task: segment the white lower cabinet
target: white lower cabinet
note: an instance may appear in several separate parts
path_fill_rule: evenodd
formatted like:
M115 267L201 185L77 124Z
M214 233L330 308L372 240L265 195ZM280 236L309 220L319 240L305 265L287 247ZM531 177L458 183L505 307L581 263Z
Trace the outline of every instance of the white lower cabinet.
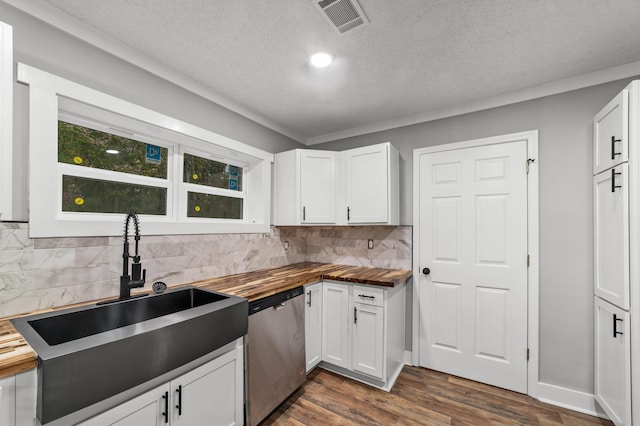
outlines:
M128 426L176 425L180 426L217 425L223 426L242 425L244 421L243 404L243 375L244 371L242 349L241 347L226 353L198 367L167 383L138 396L120 405L102 413L82 423L83 426L103 426L107 425Z
M21 426L26 425L31 426L35 424L36 412L36 388L37 384L36 369L27 371L13 375L0 379L0 426Z
M405 317L405 297L406 287L405 283L395 287L382 287L367 285L359 285L334 281L323 281L322 286L322 360L320 367L354 378L385 390L390 390L404 363Z
M322 360L337 366L345 368L349 368L349 294L350 286L347 284L328 282L323 282L323 309L322 332Z
M352 364L352 370L369 375L383 380L383 365L384 349L383 345L384 333L383 308L378 306L371 306L358 303L354 303L353 306L354 319L352 329L352 351L353 355Z
M322 282L305 286L305 341L306 363L306 371L308 372L316 366L322 359L322 312L323 291Z
M631 425L631 382L630 317L629 313L595 296L594 300L595 332L595 397L597 401L612 421L618 426Z

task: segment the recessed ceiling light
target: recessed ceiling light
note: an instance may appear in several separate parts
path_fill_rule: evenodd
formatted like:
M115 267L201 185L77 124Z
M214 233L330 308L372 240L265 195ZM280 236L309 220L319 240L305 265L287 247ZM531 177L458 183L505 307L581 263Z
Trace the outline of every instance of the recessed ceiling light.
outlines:
M314 67L323 68L329 66L332 62L333 58L330 54L323 52L318 52L311 56L310 61L310 62Z
M109 154L119 154L119 151L114 149L107 149L105 152Z

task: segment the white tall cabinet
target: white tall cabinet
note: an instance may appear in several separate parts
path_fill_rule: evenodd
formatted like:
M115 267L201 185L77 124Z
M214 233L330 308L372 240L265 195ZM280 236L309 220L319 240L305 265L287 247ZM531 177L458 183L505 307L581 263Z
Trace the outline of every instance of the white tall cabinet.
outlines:
M640 261L640 147L640 81L634 81L600 111L594 118L594 161L593 165L594 215L594 287L595 375L594 392L596 400L612 421L617 425L632 425L640 420Z

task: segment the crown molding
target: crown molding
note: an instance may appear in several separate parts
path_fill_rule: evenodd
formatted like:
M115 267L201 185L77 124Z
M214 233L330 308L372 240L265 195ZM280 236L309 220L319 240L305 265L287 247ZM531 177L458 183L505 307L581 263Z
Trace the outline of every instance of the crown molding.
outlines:
M0 0L15 8L67 33L167 81L266 127L299 142L304 144L304 137L277 123L239 104L216 92L209 87L117 40L100 32L95 29L58 9L40 0Z
M446 108L433 110L392 120L389 120L308 138L304 142L307 146L393 129L455 116L508 105L597 85L613 81L640 75L640 61L634 62L581 75L518 90L477 101L456 105Z

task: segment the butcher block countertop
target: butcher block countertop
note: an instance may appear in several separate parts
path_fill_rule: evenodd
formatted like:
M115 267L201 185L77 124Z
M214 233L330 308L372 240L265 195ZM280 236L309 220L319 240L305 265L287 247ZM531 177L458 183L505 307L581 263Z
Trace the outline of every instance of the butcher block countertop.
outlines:
M191 284L206 289L230 294L245 298L251 301L263 298L272 295L300 286L322 280L335 280L370 285L393 287L402 283L412 276L412 272L407 270L399 270L342 265L307 262L303 262L272 269L268 269L198 281Z
M193 286L246 298L250 301L259 299L297 287L322 280L334 280L369 285L392 287L402 284L413 275L410 270L401 270L308 262L303 262L276 268L267 269L198 281L187 285ZM26 371L36 367L37 359L35 353L9 321L12 317L0 319L0 378ZM26 313L22 316L45 312L46 310ZM63 306L54 310L68 308L72 306Z

